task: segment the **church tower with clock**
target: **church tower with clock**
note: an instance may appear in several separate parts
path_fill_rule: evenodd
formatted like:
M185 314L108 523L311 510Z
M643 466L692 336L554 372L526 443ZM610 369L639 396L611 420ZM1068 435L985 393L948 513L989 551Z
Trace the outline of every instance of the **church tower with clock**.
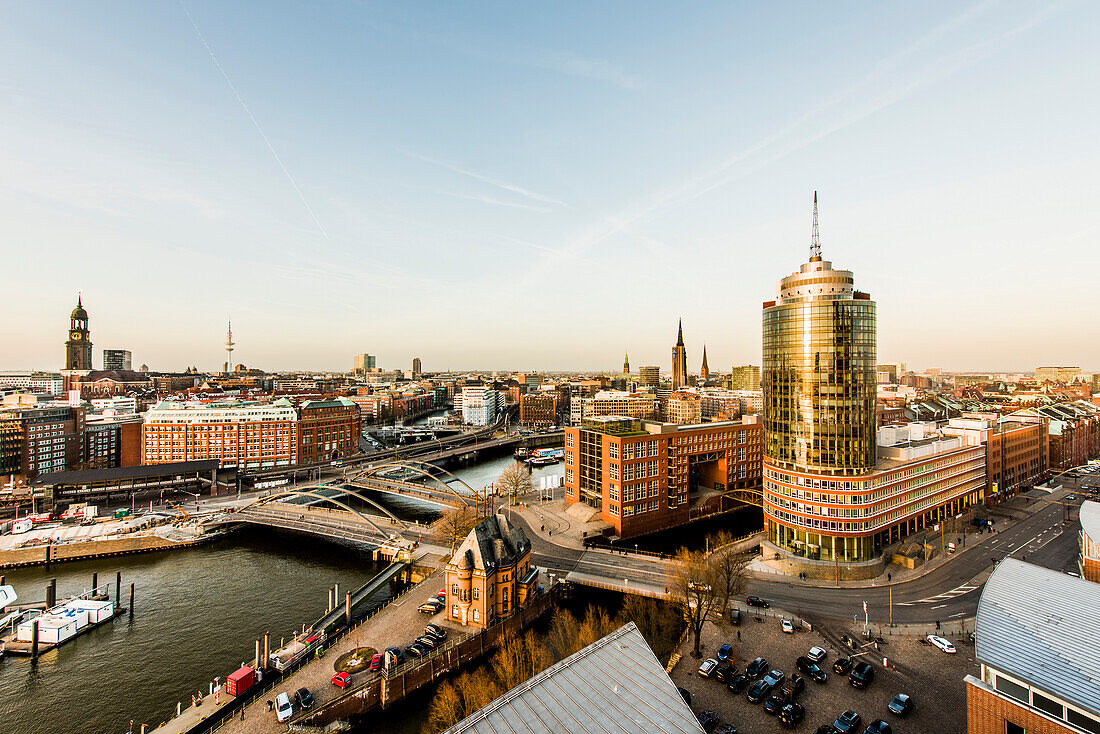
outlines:
M68 341L66 343L66 351L65 370L73 370L88 371L92 370L92 345L89 338L88 315L82 305L81 298L78 293L78 304L71 314L71 322Z

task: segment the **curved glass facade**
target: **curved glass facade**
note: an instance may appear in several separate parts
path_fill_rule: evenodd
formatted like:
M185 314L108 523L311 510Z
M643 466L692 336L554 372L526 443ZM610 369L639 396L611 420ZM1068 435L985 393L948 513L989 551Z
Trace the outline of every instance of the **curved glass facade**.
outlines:
M768 307L763 312L763 348L762 383L764 406L764 453L773 463L829 475L855 475L873 470L876 459L876 319L875 302L865 299L810 295Z

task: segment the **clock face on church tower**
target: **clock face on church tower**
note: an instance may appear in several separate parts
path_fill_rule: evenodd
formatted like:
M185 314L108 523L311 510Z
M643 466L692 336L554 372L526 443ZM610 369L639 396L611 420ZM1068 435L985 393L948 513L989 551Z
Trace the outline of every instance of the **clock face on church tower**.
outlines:
M71 340L75 341L79 341L83 338L81 332L75 330L70 332L70 336Z

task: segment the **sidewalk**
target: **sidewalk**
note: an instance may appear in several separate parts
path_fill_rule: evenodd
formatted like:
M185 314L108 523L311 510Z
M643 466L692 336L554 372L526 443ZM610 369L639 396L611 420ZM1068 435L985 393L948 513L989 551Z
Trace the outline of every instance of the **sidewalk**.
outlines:
M1047 500L1060 500L1066 489L1062 488L1053 492L1037 497L1018 496L989 510L989 514L997 518L995 532L979 534L973 531L973 526L967 527L963 533L953 532L944 534L943 543L955 543L958 549L955 553L944 554L939 534L928 535L928 542L935 550L933 557L911 569L888 563L883 573L876 578L838 582L826 579L801 579L796 576L773 569L759 556L749 564L750 577L762 580L781 580L795 586L827 588L866 588L898 584L914 580L940 568L946 563L955 562L975 549L985 546L986 542L1030 517L1045 507ZM988 568L975 574L975 578L984 582L990 572ZM915 535L914 543L920 541Z
M514 506L509 504L500 508L514 512L525 520L537 537L559 546L577 550L585 550L584 538L599 535L607 526L599 517L599 513L579 503L572 506L569 510L563 509L563 503L556 499L551 501L539 502L537 492L522 496L522 502ZM587 516L595 515L594 520Z

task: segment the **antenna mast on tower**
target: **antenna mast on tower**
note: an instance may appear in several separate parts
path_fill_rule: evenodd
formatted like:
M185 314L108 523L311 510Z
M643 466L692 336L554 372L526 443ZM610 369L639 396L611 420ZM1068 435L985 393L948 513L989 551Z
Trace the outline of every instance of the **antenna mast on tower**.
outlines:
M231 319L228 323L227 338L225 346L227 357L225 368L225 371L228 375L232 370L232 353L235 345L232 338L231 323Z
M813 213L813 219L810 254L810 262L821 260L821 249L818 222L818 212L817 191L814 192Z

